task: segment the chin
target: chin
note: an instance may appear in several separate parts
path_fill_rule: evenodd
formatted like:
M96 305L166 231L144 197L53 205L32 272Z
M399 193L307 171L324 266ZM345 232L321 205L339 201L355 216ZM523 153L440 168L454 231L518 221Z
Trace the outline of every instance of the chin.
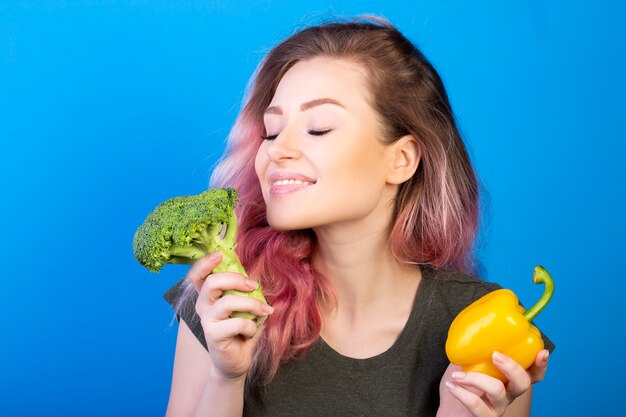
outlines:
M290 221L287 219L281 219L280 221L270 220L268 217L268 223L271 228L278 231L286 231L301 230L309 227L300 222Z
M273 213L267 212L267 221L270 227L275 230L282 231L300 230L310 228L311 226L310 222L306 221L300 216L294 216L293 212L289 214L279 213Z

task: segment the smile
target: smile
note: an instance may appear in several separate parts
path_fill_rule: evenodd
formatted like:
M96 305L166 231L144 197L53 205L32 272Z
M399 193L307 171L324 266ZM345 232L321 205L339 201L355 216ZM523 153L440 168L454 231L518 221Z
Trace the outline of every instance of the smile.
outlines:
M270 190L269 188L270 195L276 196L289 194L304 190L311 186L316 184L318 180L297 172L281 171L274 171L269 176Z
M293 179L282 179L284 180L280 180L272 182L272 186L297 185L311 185L314 183L312 182L304 181Z

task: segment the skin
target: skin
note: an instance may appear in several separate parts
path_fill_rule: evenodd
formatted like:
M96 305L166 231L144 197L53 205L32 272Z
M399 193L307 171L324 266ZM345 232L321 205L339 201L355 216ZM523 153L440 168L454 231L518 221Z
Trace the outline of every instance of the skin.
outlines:
M375 139L379 126L375 114L365 100L365 86L358 68L348 64L319 59L311 63L299 63L283 77L269 107L283 114L270 113L265 115L264 122L268 135L280 134L276 139L264 141L257 154L256 167L267 208L268 221L273 227L281 229L297 229L313 227L317 231L330 229L341 223L342 228L349 222L357 225L369 220L371 227L380 228L380 219L394 195L395 187L386 184L386 171L394 156L392 149ZM306 186L288 194L272 195L270 175L276 173L300 173L316 181L313 186ZM304 111L300 111L301 104L325 97L335 98L342 105L320 104ZM333 62L339 72L338 77L328 71L315 71L328 62ZM314 135L308 132L331 130L322 136ZM349 85L338 83L340 79L349 81ZM356 90L359 94L349 94Z
M420 162L420 152L415 138L408 135L388 146L379 140L380 123L373 109L362 69L356 63L328 58L315 58L294 65L281 80L264 119L267 136L256 155L255 166L267 208L267 220L273 228L284 230L312 228L318 239L318 249L313 261L332 283L336 291L337 304L320 304L323 321L321 337L340 354L356 358L366 358L382 353L394 343L406 323L421 276L419 267L398 264L387 245L394 198L399 186L414 174ZM209 273L221 260L218 252L201 259L190 268L188 275L199 294L196 309L200 317L210 353L206 352L183 321L179 328L168 416L212 415L241 417L245 376L250 366L252 353L262 331L249 319L228 317L234 310L260 315L271 315L271 308L252 298L237 296L220 296L224 290L251 291L253 284L237 273ZM529 416L531 384L542 379L547 365L546 353L541 351L534 366L528 372L509 358L495 364L510 378L507 386L494 378L474 373L462 374L451 364L440 384L441 405L437 416ZM301 184L282 184L276 180L307 179ZM332 98L341 104L313 102L322 98Z

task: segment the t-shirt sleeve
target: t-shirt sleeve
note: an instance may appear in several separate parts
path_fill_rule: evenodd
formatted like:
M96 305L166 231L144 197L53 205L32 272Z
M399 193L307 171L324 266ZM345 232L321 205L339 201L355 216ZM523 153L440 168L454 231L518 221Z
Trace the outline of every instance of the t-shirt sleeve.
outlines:
M182 319L205 349L208 349L200 319L195 310L195 306L198 296L196 291L191 292L191 295L184 299L180 298L185 294L185 290L190 285L187 280L183 278L163 294L163 298L169 303L176 313L176 317L179 322Z

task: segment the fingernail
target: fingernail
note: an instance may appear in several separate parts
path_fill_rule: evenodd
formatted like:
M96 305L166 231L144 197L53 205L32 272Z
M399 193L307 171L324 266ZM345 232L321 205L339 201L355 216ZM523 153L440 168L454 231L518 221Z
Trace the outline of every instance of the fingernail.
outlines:
M256 289L258 286L259 285L257 281L250 279L246 279L246 285L251 288L254 289Z
M449 381L446 381L445 384L450 390L454 390L456 387L457 386L453 383Z
M503 355L496 351L495 350L492 356L492 357L495 362L501 363L505 363L506 359Z
M546 350L543 357L543 362L546 363L548 362L549 356L549 351Z
M466 376L465 372L453 372L452 375L453 378L458 380L462 379Z
M264 304L262 304L262 310L269 314L273 313L274 309L270 305Z
M216 252L211 253L208 258L208 260L213 261L220 257L221 256L221 252L220 251L216 251Z

